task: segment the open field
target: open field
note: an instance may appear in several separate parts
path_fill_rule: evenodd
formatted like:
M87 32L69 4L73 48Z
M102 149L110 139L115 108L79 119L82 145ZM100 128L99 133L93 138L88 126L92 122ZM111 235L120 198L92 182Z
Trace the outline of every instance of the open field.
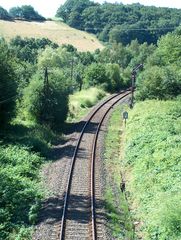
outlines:
M94 35L81 31L74 29L63 23L54 21L38 22L16 21L10 22L12 21L6 21L0 20L0 36L3 37L8 40L18 35L22 37L26 37L43 38L43 37L48 38L52 41L60 45L63 44L71 44L76 47L79 51L93 51L97 49L101 49L104 47L103 46L97 39Z

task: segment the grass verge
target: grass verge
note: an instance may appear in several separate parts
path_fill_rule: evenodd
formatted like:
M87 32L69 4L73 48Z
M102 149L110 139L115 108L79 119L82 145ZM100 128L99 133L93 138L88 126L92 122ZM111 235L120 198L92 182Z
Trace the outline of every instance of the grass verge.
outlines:
M107 216L109 220L109 224L108 226L113 235L114 239L118 239L123 240L127 239L131 240L134 239L134 234L133 227L128 207L126 198L124 192L121 191L120 186L122 179L122 165L121 161L123 156L122 147L121 147L124 142L124 127L121 118L120 107L118 107L113 113L109 121L107 133L105 139L105 149L104 156L105 160L106 176L106 187L105 196L106 208Z

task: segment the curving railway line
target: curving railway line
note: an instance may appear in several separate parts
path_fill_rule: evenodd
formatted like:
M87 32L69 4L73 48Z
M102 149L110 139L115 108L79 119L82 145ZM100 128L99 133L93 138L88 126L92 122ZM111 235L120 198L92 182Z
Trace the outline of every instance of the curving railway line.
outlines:
M60 224L61 228L59 233L56 238L60 240L93 239L91 240L99 239L103 239L100 227L98 231L99 220L96 217L96 201L98 192L96 193L95 163L96 157L96 148L98 136L102 123L107 114L114 105L124 98L130 94L130 90L126 92L117 94L111 97L105 101L100 105L96 109L85 123L79 137L74 153L72 160L70 169L66 188L64 196L64 200L61 223Z
M41 210L39 224L33 237L33 240L95 240L102 239L107 240L112 238L107 231L106 226L107 221L104 207L105 205L103 197L104 187L104 164L101 158L104 134L106 127L107 115L111 108L118 103L127 102L131 95L131 91L125 91L118 94L113 95L103 102L98 105L86 118L81 124L81 129L75 130L75 134L72 141L67 143L63 157L53 163L45 172L51 191L53 190L53 196L47 199L43 205L42 212ZM79 134L77 136L77 130L78 130Z

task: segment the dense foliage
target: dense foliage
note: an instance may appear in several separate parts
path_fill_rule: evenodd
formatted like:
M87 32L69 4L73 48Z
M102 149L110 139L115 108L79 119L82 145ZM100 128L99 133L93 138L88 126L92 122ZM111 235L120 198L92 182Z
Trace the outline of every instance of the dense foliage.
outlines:
M49 124L53 128L61 127L61 125L66 119L68 112L68 89L65 85L66 80L59 72L55 72L49 76L48 83L45 83L41 76L35 75L28 86L24 90L24 94L22 104L23 109L25 109L25 115L27 119L34 120L39 123Z
M156 98L163 99L167 99L171 98L180 94L181 90L181 73L180 69L181 65L181 35L179 29L173 33L170 33L163 37L158 41L158 47L154 52L147 60L145 66L145 71L140 75L138 79L137 90L137 99L143 100L147 98L151 99Z
M38 56L40 50L44 49L48 46L49 46L54 49L54 48L58 48L58 45L50 40L46 38L37 39L33 38L23 38L19 36L16 36L16 37L10 40L10 45L13 49L14 47L14 53L18 59L19 58L21 61L25 61L31 63L36 63Z
M38 205L38 201L40 198L37 182L37 172L38 168L42 162L42 158L36 154L30 152L30 149L21 146L11 144L7 145L3 145L1 142L0 147L0 211L0 239L9 239L9 232L16 231L23 225L34 222L37 216Z
M14 68L14 60L12 57L7 45L3 39L0 43L0 77L1 75L0 82L0 128L4 127L7 123L12 115L13 115L14 111L16 96L16 90L17 86L16 82L17 78Z
M43 21L46 19L40 15L39 14L39 13L35 11L33 7L30 5L24 5L20 7L14 7L9 10L9 12L10 16L14 19L24 20L33 21Z
M96 34L100 40L105 41L116 42L120 42L126 45L132 41L132 40L137 39L139 43L156 43L159 37L171 31L176 28L180 24L181 18L181 10L178 9L160 8L144 6L139 4L126 5L115 3L116 4L106 3L102 4L95 3L89 0L67 0L64 5L60 6L58 10L56 16L61 17L68 24L73 27L90 32Z
M127 127L126 161L126 165L129 169L129 173L131 174L130 181L127 187L131 194L130 198L134 207L134 218L142 224L143 231L142 235L145 240L149 239L162 240L179 240L181 237L181 190L180 186L181 174L181 164L180 160L181 156L181 143L180 139L181 133L181 98L167 101L158 101L154 100L137 103L134 109L130 112L130 116Z

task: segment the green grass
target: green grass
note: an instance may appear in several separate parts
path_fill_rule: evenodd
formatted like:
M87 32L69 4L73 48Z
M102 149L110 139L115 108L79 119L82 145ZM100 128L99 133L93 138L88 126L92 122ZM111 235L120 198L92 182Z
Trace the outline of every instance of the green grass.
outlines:
M181 97L180 99L167 101L156 101L156 100L141 102L136 104L134 109L130 112L130 116L127 127L127 136L125 152L125 165L130 169L131 167L131 176L128 187L130 194L130 202L134 208L133 214L136 220L140 221L142 227L141 229L137 229L139 234L143 235L145 240L177 240L181 239L181 186L180 188L181 177Z
M77 92L74 94L70 96L69 107L69 114L68 121L78 121L90 111L90 108L100 101L102 98L106 96L106 92L100 89L91 87L93 88L91 88Z
M131 240L134 239L134 234L133 227L126 199L124 193L121 192L120 188L121 178L121 174L119 173L123 171L121 161L122 155L120 158L121 145L123 142L123 133L124 127L122 123L122 118L119 106L113 113L109 121L109 125L105 140L105 150L104 154L105 162L105 167L107 171L106 182L106 186L105 199L107 216L109 220L109 227L114 239L118 239L123 240L127 239Z

